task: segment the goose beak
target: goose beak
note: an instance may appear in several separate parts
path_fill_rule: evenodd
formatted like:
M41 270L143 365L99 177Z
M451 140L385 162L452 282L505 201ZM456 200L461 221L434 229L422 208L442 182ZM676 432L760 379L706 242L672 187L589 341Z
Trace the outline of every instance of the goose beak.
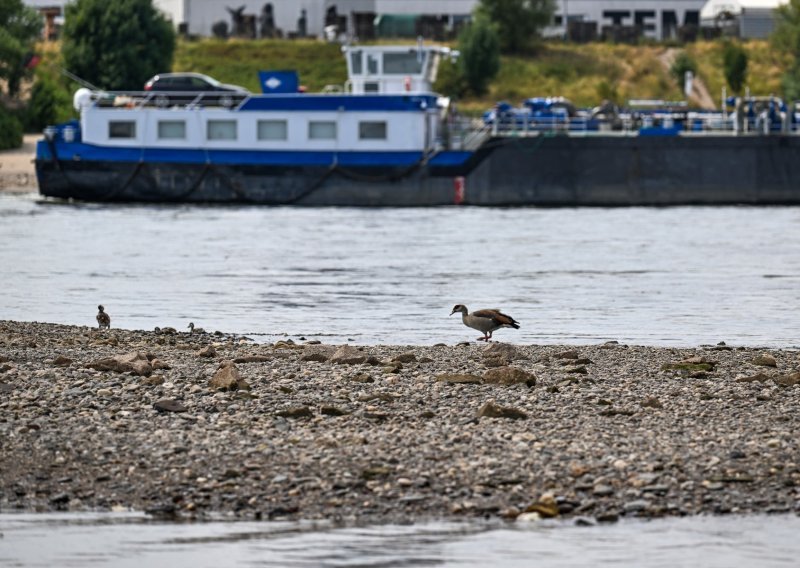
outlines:
M452 315L457 312L455 311L457 310L454 310L448 315Z

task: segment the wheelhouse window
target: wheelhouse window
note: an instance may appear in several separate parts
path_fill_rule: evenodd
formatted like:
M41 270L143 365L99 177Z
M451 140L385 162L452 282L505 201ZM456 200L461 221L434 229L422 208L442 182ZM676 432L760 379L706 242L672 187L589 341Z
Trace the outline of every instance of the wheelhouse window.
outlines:
M109 121L108 135L110 139L132 139L136 137L136 121Z
M384 53L383 58L384 74L397 74L410 75L419 74L422 72L424 61L424 54L414 50L403 53Z
M387 123L384 121L361 121L359 124L359 139L364 140L387 140Z
M207 123L207 140L236 140L237 136L237 124L235 120L209 120Z
M287 140L288 136L287 120L259 120L257 124L257 136L258 140Z
M308 138L315 140L327 140L336 139L337 133L336 122L332 121L311 121L309 123Z
M350 53L351 59L352 72L354 75L358 75L362 74L362 68L363 70L362 61L362 53L359 49L359 51L354 51Z
M186 125L185 121L180 121L170 120L168 121L158 121L158 138L163 140L164 139L174 140L175 139L186 139Z
M379 63L378 56L374 54L367 54L367 74L374 75L379 73Z

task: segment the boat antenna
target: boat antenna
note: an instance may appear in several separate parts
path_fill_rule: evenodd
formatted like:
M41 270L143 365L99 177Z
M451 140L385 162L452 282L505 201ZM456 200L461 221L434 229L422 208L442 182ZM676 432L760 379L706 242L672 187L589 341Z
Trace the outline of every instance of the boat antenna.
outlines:
M103 89L99 88L87 81L79 77L68 70L63 68L60 68L62 74L76 82L80 85L89 89L96 92L103 92Z

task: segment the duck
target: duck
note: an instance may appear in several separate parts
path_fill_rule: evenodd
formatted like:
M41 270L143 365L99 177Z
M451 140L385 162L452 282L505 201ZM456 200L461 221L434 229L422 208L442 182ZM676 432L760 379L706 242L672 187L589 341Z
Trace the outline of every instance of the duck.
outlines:
M519 329L520 325L514 318L503 313L497 309L483 309L470 313L465 305L458 304L453 307L450 315L459 312L462 314L462 322L467 326L480 331L485 335L476 339L487 342L491 340L493 331L502 328L510 328Z
M188 326L190 335L191 334L196 333L205 333L205 330L202 328L197 328L193 322L190 322Z
M110 324L111 320L109 315L104 310L104 306L99 304L98 311L96 318L97 322L100 329L107 328L105 329L110 329Z

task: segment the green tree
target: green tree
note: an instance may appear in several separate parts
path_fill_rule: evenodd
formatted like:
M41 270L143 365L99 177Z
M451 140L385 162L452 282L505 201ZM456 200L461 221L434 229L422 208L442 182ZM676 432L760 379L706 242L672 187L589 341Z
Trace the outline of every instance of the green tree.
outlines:
M42 26L41 16L33 9L24 5L21 0L0 0L0 77L6 81L8 94L13 97L18 94L21 80L29 72L26 68L26 56L31 53L35 42L39 37Z
M685 80L685 75L687 71L691 71L693 75L696 75L697 69L697 65L694 59L684 51L681 51L675 58L670 68L670 73L673 78L680 89L683 92Z
M748 59L747 54L743 48L739 45L728 41L723 48L723 70L726 81L733 93L737 94L741 93L742 88L745 84L748 65Z
M475 11L476 18L485 17L496 26L502 52L512 54L525 52L533 46L534 41L540 37L541 30L551 23L555 8L554 0L481 0Z
M147 79L153 75L170 70L175 46L175 32L172 25L159 10L153 6L152 0L78 0L66 6L62 51L66 68L80 77L101 88L112 90L141 90Z
M794 62L785 72L782 79L784 94L787 99L800 99L800 0L790 0L787 4L776 8L776 23L775 30L771 36L770 41L776 49L791 54L794 58Z
M477 95L486 93L488 85L497 74L500 68L500 45L497 33L490 22L485 17L478 17L460 33L458 45L460 52L459 69L469 89Z
M17 148L22 145L23 137L23 131L21 123L13 113L0 102L0 150L4 150L8 149Z
M65 121L70 117L71 101L69 96L54 80L46 76L39 76L31 89L31 94L24 115L24 126L26 131L31 132L40 131L49 125Z

